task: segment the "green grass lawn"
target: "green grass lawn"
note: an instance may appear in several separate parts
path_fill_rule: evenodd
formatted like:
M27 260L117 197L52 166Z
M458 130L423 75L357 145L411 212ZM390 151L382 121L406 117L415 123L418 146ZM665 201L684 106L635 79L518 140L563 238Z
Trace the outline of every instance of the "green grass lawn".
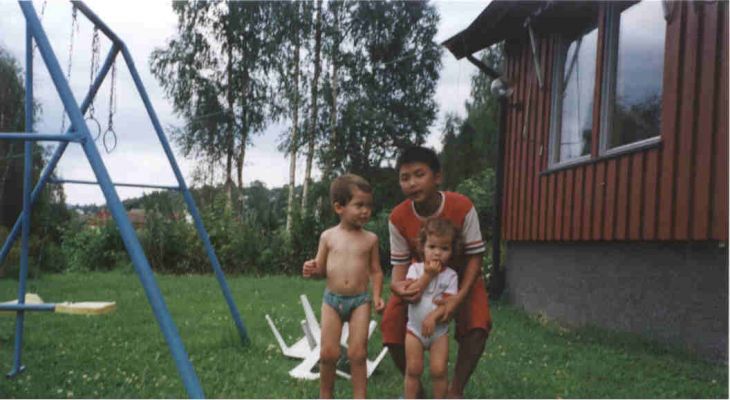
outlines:
M114 272L45 276L28 284L29 291L38 293L48 302L104 300L116 300L119 309L111 314L93 317L37 313L27 315L23 358L27 371L14 380L0 379L0 397L168 398L186 396L173 362L135 274ZM593 329L569 331L529 316L505 304L493 304L494 328L485 352L466 392L469 398L728 398L728 366L704 362L681 351L653 344L629 335L612 334ZM316 310L320 305L324 281L307 281L294 277L235 277L228 280L253 341L251 346L242 348L214 276L159 276L158 280L207 397L266 398L315 398L318 394L318 381L299 382L289 377L288 372L299 361L283 358L264 318L265 313L271 314L289 345L301 336L299 321L304 317L298 299L300 293L306 293ZM387 358L370 379L369 397L397 398L402 392L402 378ZM12 367L14 317L0 317L0 368L4 374ZM17 280L0 280L0 300L16 298ZM351 392L347 381L337 378L337 397L349 397ZM372 358L380 349L380 336L376 330L369 350Z

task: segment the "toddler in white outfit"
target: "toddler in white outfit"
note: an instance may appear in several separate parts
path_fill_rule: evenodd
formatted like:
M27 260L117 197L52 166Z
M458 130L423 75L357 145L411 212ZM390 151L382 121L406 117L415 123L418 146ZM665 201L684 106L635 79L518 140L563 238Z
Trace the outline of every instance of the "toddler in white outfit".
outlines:
M445 317L444 307L434 304L434 300L458 294L458 277L456 271L446 266L457 252L460 241L459 230L448 220L434 218L425 221L419 234L419 245L423 262L415 263L410 266L405 279L410 281L408 288L418 287L423 295L419 301L408 305L408 313L407 332L405 340L406 365L405 384L405 398L416 398L420 385L420 380L424 367L424 351L430 352L430 374L432 381L434 398L446 398L448 384L448 321L440 321Z
M427 287L423 292L420 302L408 304L408 316L407 329L409 333L414 335L418 338L425 349L429 349L434 340L448 333L448 323L436 323L433 333L429 336L424 336L422 329L423 323L426 319L437 307L433 301L442 298L444 294L449 295L456 295L458 291L458 277L455 271L449 267L443 266L440 272L436 276L432 278ZM424 263L414 263L409 268L406 279L419 280L424 274Z

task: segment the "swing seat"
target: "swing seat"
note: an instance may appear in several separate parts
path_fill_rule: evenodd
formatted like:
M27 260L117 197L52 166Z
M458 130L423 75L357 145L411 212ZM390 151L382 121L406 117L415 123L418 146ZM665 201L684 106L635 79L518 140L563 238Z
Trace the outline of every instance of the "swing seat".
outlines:
M99 315L109 313L116 309L116 302L64 302L62 303L56 303L53 311L57 313L81 315ZM39 295L32 293L27 293L25 297L25 304L31 304L36 305L45 304ZM15 316L17 312L13 311L0 311L0 316ZM18 300L16 299L1 303L0 305L13 305L18 304Z
M64 302L62 303L57 303L55 309L55 313L82 315L97 315L106 314L112 312L116 309L116 302Z

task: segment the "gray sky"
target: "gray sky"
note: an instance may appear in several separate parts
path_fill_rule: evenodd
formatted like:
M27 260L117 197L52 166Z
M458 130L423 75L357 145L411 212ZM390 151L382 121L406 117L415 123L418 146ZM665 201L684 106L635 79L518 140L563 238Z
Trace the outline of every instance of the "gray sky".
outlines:
M102 145L100 149L106 165L114 181L127 183L174 184L174 177L122 58L117 57L117 106L113 125L118 136L119 144L111 154L105 154ZM166 99L156 80L149 71L149 55L154 48L163 46L175 32L176 20L169 1L152 0L110 1L91 0L86 3L128 45L156 112L163 126L179 125L180 121L173 115L171 102ZM255 137L247 152L244 170L244 184L260 179L269 187L280 186L288 182L288 160L277 148L278 139L284 129L284 125L272 125L261 135ZM445 112L464 113L464 101L469 97L470 79L476 69L466 61L457 61L444 49L441 75L436 92L439 114L427 142L431 146L440 148L440 130ZM42 22L64 73L67 69L71 26L71 6L67 1L47 1ZM44 109L35 131L46 133L59 133L61 128L62 107L42 60L36 52L34 83L35 96ZM90 84L90 69L92 26L79 12L79 31L75 33L71 75L71 86L77 101L81 101ZM463 29L484 9L488 1L435 2L441 16L441 21L436 39L439 43ZM22 65L24 61L24 19L16 1L0 0L0 46L9 51ZM77 145L71 144L56 170L65 179L95 180L84 154ZM105 203L99 187L81 185L64 185L68 204ZM97 96L94 115L105 131L107 127L110 77L107 77ZM176 149L176 157L189 185L194 161L183 158ZM123 199L138 196L148 190L118 187L118 192ZM109 48L109 42L102 34L101 45L102 62ZM303 158L298 160L297 183L302 182ZM39 15L44 2L35 0L34 4Z

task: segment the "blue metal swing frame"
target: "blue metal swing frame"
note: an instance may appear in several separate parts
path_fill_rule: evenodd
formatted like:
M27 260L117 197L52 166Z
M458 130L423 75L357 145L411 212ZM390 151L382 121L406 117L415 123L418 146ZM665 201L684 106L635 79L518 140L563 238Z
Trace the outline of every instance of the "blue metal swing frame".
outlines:
M0 133L0 140L24 140L23 205L22 212L9 234L0 252L0 264L4 261L20 232L21 238L21 250L18 295L18 303L13 305L0 305L0 310L16 311L16 323L13 368L6 376L14 377L26 369L21 363L21 355L25 312L36 311L54 311L55 304L30 305L25 303L31 209L44 187L48 183L98 184L101 188L111 214L118 226L121 236L170 351L189 397L194 398L204 397L200 384L153 274L138 238L114 186L126 186L167 189L181 192L200 238L204 246L241 339L244 344L249 342L249 336L233 299L221 267L191 193L187 186L126 45L90 8L80 1L71 1L112 43L112 47L81 105L76 102L32 3L27 1L18 1L26 22L25 121L25 132ZM178 186L113 183L83 117L119 53L122 55L176 178ZM72 123L65 134L42 134L33 132L33 44L34 40ZM51 180L51 175L70 142L80 144L96 177L96 181ZM31 166L32 162L31 141L58 141L59 144L32 191Z

